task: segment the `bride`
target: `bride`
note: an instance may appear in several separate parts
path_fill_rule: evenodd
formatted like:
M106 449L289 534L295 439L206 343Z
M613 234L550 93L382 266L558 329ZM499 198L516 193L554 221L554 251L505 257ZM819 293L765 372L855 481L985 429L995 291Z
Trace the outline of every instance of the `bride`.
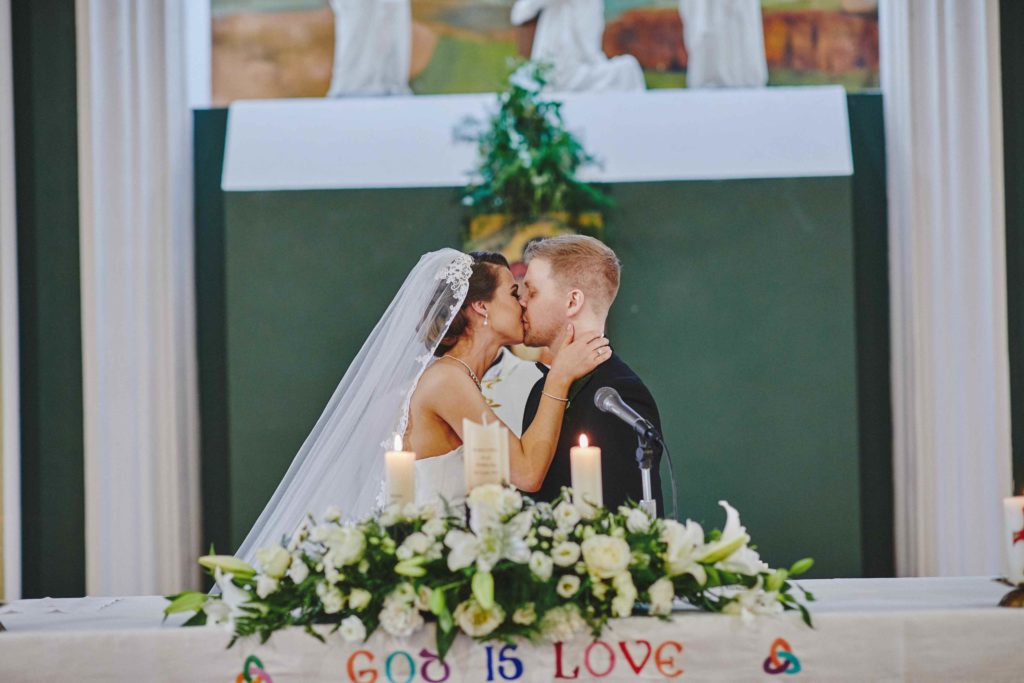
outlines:
M463 498L462 419L498 421L480 390L480 379L503 346L523 342L523 324L516 284L504 256L491 253L464 254L449 248L422 256L352 362L263 512L235 555L251 561L256 549L277 542L294 531L308 514L320 514L331 505L339 506L345 518L360 519L383 505L384 450L392 448L395 440L417 453L416 470L417 503L443 498L450 501ZM509 453L511 483L526 492L539 490L555 453L570 384L610 357L609 341L598 332L577 332L569 328L547 375L537 415L520 439L510 434Z

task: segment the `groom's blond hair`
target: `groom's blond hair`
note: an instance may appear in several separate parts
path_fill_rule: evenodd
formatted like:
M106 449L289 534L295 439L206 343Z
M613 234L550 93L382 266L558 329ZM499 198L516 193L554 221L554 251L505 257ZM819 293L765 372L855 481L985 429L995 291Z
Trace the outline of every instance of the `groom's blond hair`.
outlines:
M613 250L597 239L582 235L562 235L532 242L527 247L524 253L524 261L528 263L535 258L541 258L549 263L553 277L567 288L578 288L600 308L607 310L615 299L620 284L621 263Z

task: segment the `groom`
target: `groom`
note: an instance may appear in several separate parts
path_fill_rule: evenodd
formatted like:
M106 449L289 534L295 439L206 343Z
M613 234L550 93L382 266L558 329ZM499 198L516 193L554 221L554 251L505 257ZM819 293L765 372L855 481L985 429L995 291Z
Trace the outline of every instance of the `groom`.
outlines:
M607 315L619 288L620 262L612 250L597 239L579 235L564 235L529 244L524 256L528 268L519 289L525 332L525 344L529 346L548 346L554 354L564 342L569 322L577 332L585 330L605 330ZM576 445L581 434L586 434L591 444L600 447L604 506L613 510L628 499L642 500L641 475L635 457L637 438L629 426L612 415L599 411L594 404L594 392L605 386L615 388L626 403L661 430L659 414L654 399L642 381L614 351L611 358L572 386L554 458L540 490L531 496L540 501L550 501L559 495L562 487L571 485L569 448ZM523 428L527 428L536 414L544 382L543 376L533 387L525 406ZM652 491L659 517L665 514L658 468L661 453L659 448L651 472ZM539 365L543 373L548 369Z

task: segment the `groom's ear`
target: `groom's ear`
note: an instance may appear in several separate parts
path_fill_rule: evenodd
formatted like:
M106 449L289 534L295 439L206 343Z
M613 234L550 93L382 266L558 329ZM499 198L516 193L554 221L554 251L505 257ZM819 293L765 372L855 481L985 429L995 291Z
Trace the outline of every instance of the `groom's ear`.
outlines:
M573 317L581 312L585 303L585 295L580 289L573 289L569 291L568 305L566 313L568 317Z

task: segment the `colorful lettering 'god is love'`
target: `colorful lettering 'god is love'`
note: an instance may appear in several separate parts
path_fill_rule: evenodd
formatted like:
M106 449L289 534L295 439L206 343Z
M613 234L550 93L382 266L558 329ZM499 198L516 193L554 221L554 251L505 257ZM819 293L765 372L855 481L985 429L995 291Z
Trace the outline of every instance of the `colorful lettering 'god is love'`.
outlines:
M655 643L645 640L616 641L594 640L572 657L560 642L554 644L554 671L547 674L557 680L592 680L604 678L614 673L638 675L642 673L660 675L666 679L676 679L684 673L680 660L684 649L683 644L672 640ZM452 674L451 666L435 653L424 648L418 651L394 650L385 654L366 649L359 649L348 655L344 672L351 683L410 683L418 677L428 683L445 683ZM478 669L481 682L517 681L526 674L526 659L517 655L518 645L487 645L480 648L482 656ZM236 683L274 683L257 656L251 655L245 661L242 673L238 674Z
M801 670L801 665L799 659L793 654L792 649L788 642L782 638L777 638L772 644L769 656L764 660L763 669L766 673L774 675L783 673L788 674L798 674Z
M243 671L236 678L235 683L273 683L273 678L263 669L263 664L259 658L254 655L250 655L244 662Z

